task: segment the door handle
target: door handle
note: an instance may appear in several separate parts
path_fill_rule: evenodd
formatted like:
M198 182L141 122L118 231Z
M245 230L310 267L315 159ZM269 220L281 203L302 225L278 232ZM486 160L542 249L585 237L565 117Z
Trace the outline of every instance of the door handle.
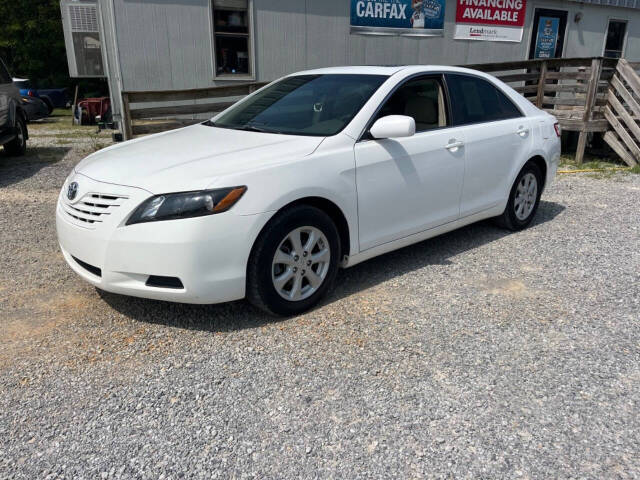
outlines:
M522 126L520 126L516 132L518 135L523 137L529 133L529 129Z
M464 142L453 139L451 139L447 145L446 144L445 148L452 152L454 152L459 148L460 148L464 146Z

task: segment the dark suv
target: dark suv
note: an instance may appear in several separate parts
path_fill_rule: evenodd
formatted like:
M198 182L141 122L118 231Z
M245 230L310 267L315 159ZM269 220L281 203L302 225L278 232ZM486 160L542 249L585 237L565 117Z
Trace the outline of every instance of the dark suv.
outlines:
M10 155L19 156L24 155L26 148L26 142L28 138L28 133L26 125L26 116L21 103L21 97L18 88L12 83L12 78L2 60L0 58L0 145L3 145L6 152Z

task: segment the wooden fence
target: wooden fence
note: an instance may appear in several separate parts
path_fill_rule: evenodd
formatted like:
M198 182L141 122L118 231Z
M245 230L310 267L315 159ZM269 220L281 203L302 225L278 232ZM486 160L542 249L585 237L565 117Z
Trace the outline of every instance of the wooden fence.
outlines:
M640 160L640 142L628 137L635 135L640 139L640 129L633 118L622 113L628 109L634 117L640 119L640 104L633 98L640 97L640 79L634 71L640 65L609 58L594 57L590 58L571 58L543 59L472 65L464 66L492 74L511 86L537 106L557 117L563 130L579 132L576 156L577 162L582 162L587 141L587 135L591 132L605 132L605 139L624 161L630 164L633 159ZM122 93L124 107L122 127L124 138L129 139L136 135L157 132L198 122L193 116L200 114L214 114L233 104L237 99L254 91L267 83L247 83L228 86L176 91L126 91ZM190 105L145 107L145 103L175 103L181 101L191 101ZM614 102L619 95L621 106Z
M180 127L202 121L194 118L180 118L180 116L193 116L206 113L213 114L220 112L235 103L239 97L245 96L268 83L244 83L236 85L198 89L159 91L126 91L122 93L123 107L122 132L125 140L131 139L135 135L153 133ZM185 105L165 105L145 108L144 103L177 103L175 102L188 101L193 103ZM194 103L203 100L207 103Z
M615 73L610 82L607 97L607 104L604 111L604 116L612 128L604 134L604 139L627 165L633 166L640 162L640 126L636 123L640 118L640 78L633 69L639 64L631 64L622 58L617 65Z

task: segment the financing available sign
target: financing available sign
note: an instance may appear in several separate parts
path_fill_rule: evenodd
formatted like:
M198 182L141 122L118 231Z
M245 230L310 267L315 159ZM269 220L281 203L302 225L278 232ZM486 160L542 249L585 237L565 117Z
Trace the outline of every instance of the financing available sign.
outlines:
M380 35L426 36L443 35L445 6L445 0L351 0L351 31L357 33Z
M456 27L454 35L455 39L516 42L521 42L526 11L526 0L457 0L456 13Z

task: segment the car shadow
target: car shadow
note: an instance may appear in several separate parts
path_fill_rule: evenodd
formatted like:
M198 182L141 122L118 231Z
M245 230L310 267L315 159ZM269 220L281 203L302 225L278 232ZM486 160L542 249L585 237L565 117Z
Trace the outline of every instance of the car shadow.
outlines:
M71 149L70 147L34 147L28 146L25 156L19 157L8 156L5 150L0 148L0 188L5 187L29 178L36 174L43 168L61 161Z
M339 271L335 288L322 305L327 305L388 280L411 272L429 265L448 265L452 263L450 259L466 251L480 247L513 233L497 227L490 221L482 221L442 235L374 258L348 269ZM271 317L257 310L244 301L240 301L214 305L190 305L143 299L114 294L97 290L102 299L114 309L126 316L137 321L188 329L192 329L216 332L226 332L258 327L283 320ZM555 202L541 201L535 220L529 228L533 228L552 220L565 210L564 206Z

